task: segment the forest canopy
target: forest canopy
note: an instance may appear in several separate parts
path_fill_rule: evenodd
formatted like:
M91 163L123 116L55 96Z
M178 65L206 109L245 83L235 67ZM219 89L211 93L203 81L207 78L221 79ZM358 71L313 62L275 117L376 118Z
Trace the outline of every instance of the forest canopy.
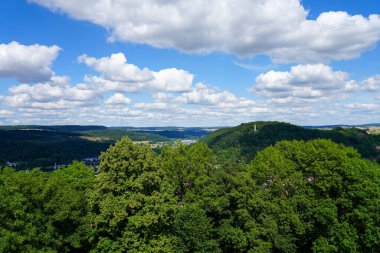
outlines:
M220 163L213 150L201 141L188 147L181 144L165 147L160 154L154 153L148 145L135 144L126 136L102 154L98 173L78 162L50 173L37 170L15 171L10 168L2 168L0 174L0 252L315 252L380 252L380 167L376 163L362 158L356 150L328 140L294 141L282 141L261 151L248 163Z

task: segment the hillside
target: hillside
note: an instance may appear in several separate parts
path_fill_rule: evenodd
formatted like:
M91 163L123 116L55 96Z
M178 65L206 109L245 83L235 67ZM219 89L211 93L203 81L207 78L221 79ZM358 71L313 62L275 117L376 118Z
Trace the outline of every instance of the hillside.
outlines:
M305 141L315 139L329 139L335 142L354 147L363 157L368 158L375 159L379 154L375 147L380 145L380 136L367 134L366 131L355 128L347 128L337 127L330 130L310 129L286 123L278 122L260 122L262 121L242 124L236 127L221 129L216 131L201 139L201 141L206 143L210 147L224 160L251 160L255 155L259 151L282 140L303 140Z
M95 125L91 126L71 125L57 125L53 126L33 125L15 125L13 126L0 126L0 130L36 130L51 131L72 132L80 131L101 130L105 130L108 128L104 126L99 126Z
M67 164L74 160L80 160L90 157L97 157L111 145L126 135L133 141L140 142L148 142L151 144L159 144L158 147L166 144L170 144L178 140L187 138L198 139L209 132L200 128L127 128L109 128L102 126L88 126L72 125L50 126L26 125L19 125L17 126L0 126L0 167L9 164L16 164L17 169L28 169L38 167L45 169L50 166Z
M106 150L113 142L108 140L98 141L92 141L84 139L82 135L76 132L69 132L47 131L43 130L39 131L33 130L0 130L0 142L1 146L0 153L0 166L6 163L6 161L17 162L17 169L21 169L37 167L46 167L58 164L66 164L75 159L80 160L86 157L98 156L101 152Z

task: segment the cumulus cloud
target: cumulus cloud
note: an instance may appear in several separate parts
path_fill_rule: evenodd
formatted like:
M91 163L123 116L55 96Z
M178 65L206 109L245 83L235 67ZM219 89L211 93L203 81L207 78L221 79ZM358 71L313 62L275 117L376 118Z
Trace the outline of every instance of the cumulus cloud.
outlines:
M380 91L380 75L376 75L368 78L362 82L362 88L363 88L369 91Z
M297 99L314 101L337 95L342 95L358 87L355 81L349 80L349 74L341 71L335 71L329 66L322 64L308 64L306 65L299 65L291 67L291 71L270 71L256 77L255 84L251 89L251 90L265 97L278 99L279 102L283 101L285 103L294 101Z
M99 72L101 76L86 76L85 81L89 83L97 84L105 90L124 92L135 92L144 89L161 90L166 91L181 92L191 89L193 81L194 75L191 74L184 70L173 68L160 70L159 72L152 71L147 68L142 69L132 64L127 63L127 59L123 53L116 53L118 54L113 54L109 57L103 57L98 59L84 55L80 56L77 60L81 63L83 63Z
M251 56L259 54L269 55L276 62L304 62L312 63L355 58L364 52L374 47L380 38L380 15L374 15L366 17L359 15L352 16L344 12L328 12L322 13L314 20L308 18L308 13L302 5L300 0L212 0L206 2L199 0L191 1L183 0L173 1L151 0L100 0L95 2L91 0L68 1L64 0L28 0L53 10L65 13L75 19L88 21L106 28L110 33L109 39L150 45L161 48L174 48L181 51L188 52L206 53L217 51L235 54L241 56Z
M54 76L48 81L34 84L22 84L15 86L9 88L10 96L5 96L1 97L1 100L5 105L13 107L24 107L57 108L67 108L71 106L77 106L91 104L100 98L98 92L85 84L71 85L68 77Z
M131 103L132 100L129 98L120 93L115 93L109 98L105 101L106 104L115 105L123 105Z
M154 78L150 70L146 69L148 68L141 69L136 66L132 64L128 64L125 55L122 53L112 54L110 57L103 57L99 59L93 58L86 55L82 55L78 57L78 61L85 64L101 73L105 79L112 81L119 82L144 82L152 80Z
M51 67L52 62L55 60L60 50L59 46L46 46L37 44L28 46L19 44L18 42L12 42L8 44L0 44L0 77L15 77L22 82L30 82L28 81L36 82L49 80L53 74Z
M194 77L194 75L184 70L173 68L168 69L164 69L157 72L152 72L154 76L154 80L153 80L147 85L154 89L161 90L177 92L183 92L191 89Z
M257 102L243 97L238 97L232 93L228 91L221 90L215 87L209 87L201 83L197 83L193 89L178 95L171 93L159 92L154 94L154 98L157 103L164 103L176 106L185 106L187 105L192 106L209 107L215 109L223 109L236 108L234 109L243 108L251 108L257 105Z

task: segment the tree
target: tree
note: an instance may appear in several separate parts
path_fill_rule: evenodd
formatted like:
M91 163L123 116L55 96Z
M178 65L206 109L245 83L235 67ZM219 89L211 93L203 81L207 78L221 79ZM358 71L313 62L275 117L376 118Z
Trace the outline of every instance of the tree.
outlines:
M0 175L0 196L2 196L0 203L0 252L81 252L86 251L86 244L87 238L84 220L87 212L87 206L84 188L91 187L91 181L95 174L84 173L81 179L70 173L76 171L76 175L82 174L82 171L90 171L82 164L75 163L74 167L63 168L53 173L48 173L37 170L15 172L13 169L7 168L1 170ZM88 182L88 183L79 187L79 183Z
M184 199L187 195L188 190L194 188L196 180L198 180L204 176L208 176L216 167L216 160L211 149L207 147L204 143L197 143L189 147L179 142L175 147L167 146L163 149L161 157L161 165L170 181L175 188L175 193L180 202L188 201Z
M206 212L201 208L195 204L188 204L182 207L181 207L175 218L174 225L175 232L178 237L181 238L181 243L179 248L177 252L201 252L205 253L210 252L221 252L217 241L213 238L215 235L215 231L213 227L212 220L206 216Z
M170 193L166 191L166 185L163 172L159 169L155 155L148 145L135 145L129 138L125 137L100 156L100 162L99 173L96 179L93 191L88 192L91 213L90 214L93 228L91 241L94 246L93 250L97 252L168 252L173 251L177 240L170 232L172 228L172 222L176 208L175 202Z
M353 148L342 146L326 140L314 140L309 142L295 141L286 141L280 142L258 154L251 164L249 169L253 180L260 189L259 198L252 198L249 204L252 215L259 215L257 219L267 213L274 226L268 237L274 248L284 252L291 252L296 249L303 252L312 251L317 252L374 252L380 250L380 219L378 215L380 208L379 204L380 196L380 169L375 163L364 160ZM288 250L284 249L285 244L291 246Z

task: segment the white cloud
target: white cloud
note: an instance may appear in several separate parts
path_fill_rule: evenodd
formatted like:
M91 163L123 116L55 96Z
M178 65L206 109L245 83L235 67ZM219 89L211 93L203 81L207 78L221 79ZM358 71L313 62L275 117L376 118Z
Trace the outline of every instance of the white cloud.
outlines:
M167 110L171 109L173 110L174 108L168 104L163 102L154 102L152 103L137 103L133 105L133 108L147 110Z
M191 89L194 76L186 71L184 70L173 68L161 70L157 72L152 71L147 68L142 69L132 64L127 63L127 59L123 53L116 53L118 54L113 54L109 57L105 57L98 59L84 55L80 56L78 59L79 62L83 63L101 73L101 76L86 76L84 81L100 86L100 89L122 92L135 92L144 89L161 90L166 91L181 92Z
M8 96L0 96L0 101L3 107L7 106L8 107L22 107L26 105L30 100L30 98L28 94L14 94L16 95Z
M296 98L302 101L309 100L313 101L321 99L329 98L336 95L342 96L344 94L356 88L355 82L349 80L349 76L347 73L339 71L333 71L331 67L323 64L309 64L307 65L301 65L293 66L289 72L270 71L260 75L256 78L255 83L251 90L263 96L271 98L281 99L277 101L290 102L294 102Z
M363 88L369 91L380 91L380 75L376 75L368 78L362 82L362 88Z
M132 100L129 98L120 93L115 93L109 98L105 101L106 104L115 105L123 105L131 103Z
M155 78L149 85L154 89L167 91L180 92L186 91L191 89L194 77L195 76L191 74L184 70L177 69L175 68L170 68L172 69L167 69L161 70L158 72L153 72L153 74Z
M353 103L346 105L346 108L356 110L371 110L378 109L379 107L379 105L377 104L361 103Z
M91 67L101 73L106 80L118 82L144 82L152 80L154 78L150 70L145 68L141 69L136 66L132 64L128 64L125 55L122 53L112 54L110 57L103 57L99 59L93 58L86 55L81 55L78 59L79 63L84 63L88 66Z
M219 91L212 89L207 88L205 89L199 89L197 88L189 92L187 92L178 97L179 100L184 102L188 104L212 105L216 105L222 103L234 103L238 101L237 97L231 93L226 91Z
M68 1L64 0L28 0L53 10L65 13L75 19L88 21L106 28L110 33L110 40L117 40L150 45L161 48L173 48L186 52L207 53L217 51L235 54L241 56L250 56L260 54L268 54L275 62L307 62L311 63L356 58L362 53L374 47L380 38L380 15L372 15L365 17L358 15L351 16L345 12L328 12L322 13L314 20L308 19L308 13L304 8L299 0L211 0L206 2L199 0L190 1L186 0L171 1L153 0L99 0L95 2L91 0Z
M0 110L0 116L5 116L14 114L13 113L13 112L8 110Z
M127 62L126 57L120 53L98 59L86 56L80 57L80 61L99 72L98 76L85 76L84 83L72 84L67 76L53 76L48 80L35 83L22 83L9 89L9 95L0 96L0 124L94 124L117 125L185 125L189 126L232 125L255 120L279 120L302 124L328 123L345 122L364 122L380 120L380 108L375 102L378 95L376 91L378 76L374 76L362 81L350 80L348 73L337 71L324 64L310 64L293 66L289 71L269 71L258 76L252 90L263 96L259 99L239 96L230 91L201 83L193 84L194 76L187 71L172 68L155 71L140 68ZM353 101L347 99L354 91L360 93ZM125 94L126 93L141 91L135 94ZM154 96L149 99L150 93Z
M217 88L209 87L201 83L197 83L195 87L190 91L184 92L180 95L176 95L171 93L165 93L161 92L154 94L154 99L158 102L172 103L186 105L184 104L191 105L208 106L226 108L231 107L235 108L242 107L247 107L257 104L253 101L245 98L240 98L236 96L232 93L227 91L221 91Z
M351 16L345 12L326 12L320 14L316 20L304 20L299 25L289 36L291 42L291 46L279 46L275 48L269 53L274 61L283 62L307 62L311 63L326 62L332 60L345 60L359 57L361 53L369 50L375 47L380 38L380 15L371 15L367 18L360 15Z
M93 76L87 75L84 77L84 81L90 85L95 89L96 89L100 90L104 92L109 91L115 91L120 93L124 93L126 92L130 93L139 91L146 88L146 83L136 82L137 83L131 82L133 83L123 82L119 82L108 80L100 76Z
M0 77L16 77L19 81L24 82L32 81L35 82L49 80L53 74L51 67L52 62L55 60L60 50L59 46L52 46L50 47L36 44L28 46L22 45L16 42L12 42L8 44L0 44Z
M96 101L100 99L98 92L87 85L83 84L73 85L69 83L68 77L54 76L49 81L33 84L22 84L15 86L9 88L10 96L5 96L1 97L3 104L12 107L22 107L31 108L35 107L44 108L67 108L71 106L76 106L92 104Z
M23 84L16 86L10 88L9 91L13 94L28 94L32 100L41 102L48 101L54 101L58 99L62 99L70 101L86 101L96 98L97 94L94 90L86 88L86 85L81 85L73 86L68 83L62 84L53 82L38 83L33 85Z

